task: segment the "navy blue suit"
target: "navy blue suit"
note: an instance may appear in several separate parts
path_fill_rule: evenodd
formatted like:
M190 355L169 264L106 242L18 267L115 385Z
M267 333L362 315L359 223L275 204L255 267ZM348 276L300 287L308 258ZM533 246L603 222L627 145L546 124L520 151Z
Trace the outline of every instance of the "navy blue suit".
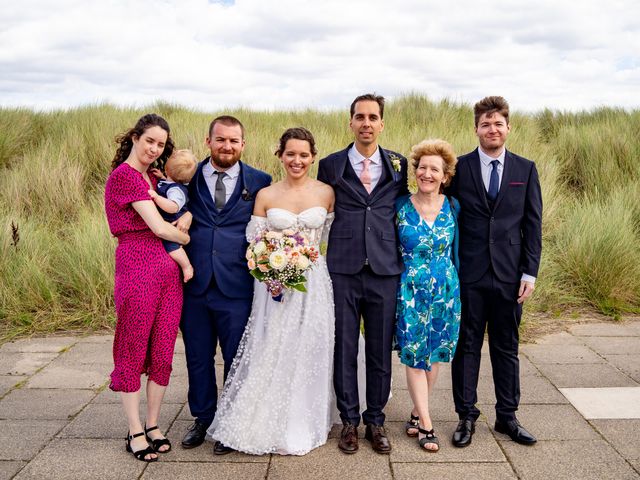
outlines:
M403 266L399 252L395 224L395 202L398 197L407 194L407 160L400 155L380 148L383 169L379 182L369 195L350 164L348 156L351 145L344 150L332 154L319 162L318 180L330 185L335 191L335 218L330 233L327 254L327 264L333 282L336 324L336 341L334 357L334 383L339 411L343 422L358 425L360 421L357 375L357 360L360 317L364 320L366 351L367 410L363 414L364 424L383 425L385 417L383 411L390 393L392 339L395 319L396 289ZM400 162L400 172L394 169L390 154Z
M189 392L188 397L191 414L201 423L208 425L212 422L217 406L217 388L214 365L216 343L220 342L224 363L224 377L226 378L250 313L253 290L253 278L249 273L246 263L245 254L247 246L245 231L251 216L258 191L271 183L271 176L240 162L241 171L234 192L223 208L218 210L207 186L202 172L203 166L211 160L207 157L199 166L189 185L189 211L194 215L190 231L191 242L185 248L195 272L192 280L185 285L184 301L181 324L185 348L189 381Z
M470 418L476 419L480 413L476 406L480 355L485 329L488 325L489 343L496 397L496 416L502 421L514 420L520 397L518 347L518 331L522 310L517 298L522 273L537 277L540 262L541 250L542 198L537 170L533 162L510 152L505 153L504 169L499 192L494 202L488 198L482 178L478 149L459 158L455 176L447 192L458 199L461 207L459 219L459 249L462 313L459 341L452 365L453 391L456 411L461 419Z

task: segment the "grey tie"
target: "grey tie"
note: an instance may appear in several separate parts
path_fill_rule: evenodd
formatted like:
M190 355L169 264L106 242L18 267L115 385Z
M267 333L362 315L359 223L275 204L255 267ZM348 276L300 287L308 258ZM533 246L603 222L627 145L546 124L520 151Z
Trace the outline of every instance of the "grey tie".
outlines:
M226 202L226 189L222 179L226 176L226 172L217 172L217 180L215 186L215 193L214 195L215 205L218 210L221 210L224 206Z

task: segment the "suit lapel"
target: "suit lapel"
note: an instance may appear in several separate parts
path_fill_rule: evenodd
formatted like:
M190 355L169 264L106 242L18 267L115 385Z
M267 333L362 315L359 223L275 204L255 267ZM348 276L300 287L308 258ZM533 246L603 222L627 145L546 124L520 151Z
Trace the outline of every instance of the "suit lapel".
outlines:
M195 186L197 195L201 200L204 208L208 213L211 221L215 223L217 215L216 214L215 204L205 180L203 169L205 165L209 162L209 156L200 164Z
M487 200L486 195L486 190L482 178L482 174L478 149L476 148L469 164L469 167L471 171L471 175L479 196L483 200L481 200L485 206L487 210L490 210Z
M513 175L514 164L514 160L509 151L505 151L505 156L503 172L500 187L496 201L494 207L494 211L498 207L501 201L506 194L508 189L509 183L511 182Z
M381 155L382 170L380 179L378 183L371 193L371 202L388 190L393 187L396 181L396 173L386 152L383 148L379 147Z
M346 149L341 152L335 163L335 175L337 179L337 184L339 185L353 196L365 202L366 202L368 194L366 190L355 174L355 172L349 163L348 154L349 149L353 146L352 142ZM355 178L354 182L347 179L351 176L347 174L351 173ZM346 170L350 168L350 172Z

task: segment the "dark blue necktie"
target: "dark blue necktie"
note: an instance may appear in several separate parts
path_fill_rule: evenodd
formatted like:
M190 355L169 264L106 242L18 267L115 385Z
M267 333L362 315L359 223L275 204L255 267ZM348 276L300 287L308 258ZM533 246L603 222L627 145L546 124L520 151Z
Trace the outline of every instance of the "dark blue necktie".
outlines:
M499 162L500 161L496 160L491 161L492 169L490 175L490 179L488 191L487 193L490 200L495 201L498 194L499 189L499 185L498 166Z

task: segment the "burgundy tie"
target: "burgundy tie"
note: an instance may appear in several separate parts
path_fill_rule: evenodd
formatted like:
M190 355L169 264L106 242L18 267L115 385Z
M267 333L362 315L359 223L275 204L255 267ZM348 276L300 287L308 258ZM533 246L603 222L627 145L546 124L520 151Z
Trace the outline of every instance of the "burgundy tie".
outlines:
M371 193L372 188L371 183L371 174L369 170L369 166L371 162L370 158L365 158L362 163L363 163L363 167L362 171L360 175L360 179L367 192Z

